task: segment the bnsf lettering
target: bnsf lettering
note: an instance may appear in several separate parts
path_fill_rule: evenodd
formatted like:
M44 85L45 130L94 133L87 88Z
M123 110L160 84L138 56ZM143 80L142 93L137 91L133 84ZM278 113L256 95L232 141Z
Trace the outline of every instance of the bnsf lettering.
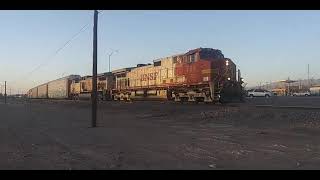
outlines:
M150 74L145 74L141 75L141 80L143 81L152 80L156 80L156 76L157 78L158 73L148 73Z

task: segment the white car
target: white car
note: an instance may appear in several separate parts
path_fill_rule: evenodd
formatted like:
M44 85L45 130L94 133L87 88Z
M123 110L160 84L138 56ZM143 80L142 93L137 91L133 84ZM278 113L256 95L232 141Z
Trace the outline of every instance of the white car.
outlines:
M311 95L310 92L297 92L293 93L293 96L310 96Z
M268 98L274 95L273 94L273 93L269 91L261 89L255 89L248 92L248 94L249 97L264 97Z

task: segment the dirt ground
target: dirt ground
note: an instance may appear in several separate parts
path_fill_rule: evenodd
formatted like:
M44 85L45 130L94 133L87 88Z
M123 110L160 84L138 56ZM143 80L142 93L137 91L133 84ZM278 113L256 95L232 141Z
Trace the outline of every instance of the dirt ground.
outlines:
M284 108L256 107L254 102L275 103L274 101L256 100L250 100L244 104L217 105L197 104L182 104L166 102L135 102L131 103L117 102L104 102L99 104L98 121L98 128L90 128L91 111L89 102L59 101L45 101L33 100L29 102L11 100L8 104L0 103L0 169L61 169L65 170L84 169L206 169L214 170L225 169L320 169L320 109ZM301 97L300 101L311 102L310 98L301 100L308 97ZM282 99L276 102L288 104L288 100ZM320 102L320 98L312 101L317 106L316 100Z

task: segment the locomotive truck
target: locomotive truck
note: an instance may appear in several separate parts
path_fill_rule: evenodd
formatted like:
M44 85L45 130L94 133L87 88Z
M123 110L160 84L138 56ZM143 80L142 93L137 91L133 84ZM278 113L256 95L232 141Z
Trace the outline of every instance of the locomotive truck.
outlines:
M98 92L101 100L113 100L117 101L136 100L163 100L203 102L228 102L236 100L242 100L245 94L242 87L242 79L240 75L240 70L238 70L238 77L235 63L230 58L225 58L221 51L217 49L207 48L197 48L184 53L154 60L153 63L145 64L139 64L135 67L131 67L115 70L111 72L98 75ZM90 98L92 90L92 76L86 76L82 77L78 76L70 76L65 78L66 82L62 98L75 99L80 99L85 97ZM29 91L29 98L55 98L50 94L40 96L33 90L41 87L39 86ZM47 93L49 92L50 82L47 85Z

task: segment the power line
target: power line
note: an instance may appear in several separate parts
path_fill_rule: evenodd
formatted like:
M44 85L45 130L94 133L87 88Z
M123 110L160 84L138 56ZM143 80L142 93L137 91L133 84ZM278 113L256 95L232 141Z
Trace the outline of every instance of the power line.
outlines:
M88 23L81 27L82 28L69 39L60 47L50 56L47 59L49 60L53 58L54 57L66 47L78 36L88 28L89 24L91 24L91 22L88 22ZM33 73L39 69L43 66L44 66L50 63L52 61L46 61L46 62L39 65L31 71L23 76L24 77L28 77ZM12 83L17 81L21 79L17 79L17 80L10 82Z
M89 25L93 22L89 21L88 23L81 27L79 31L76 33L69 39L60 47L50 56L47 59L49 60L54 57L66 47L78 36L83 32L88 29ZM46 61L46 62L39 65L31 71L26 74L23 76L21 77L25 77L24 80L32 75L32 74L43 66L44 66L50 63L52 61ZM99 13L97 14L101 14L100 17L104 15L103 10L101 10L97 12ZM19 79L12 81L11 84L12 84L22 79L20 77Z
M47 59L50 59L54 57L69 44L70 44L72 40L73 40L84 31L87 30L88 26L92 23L91 21L89 22L85 25L75 34L67 41L66 42L65 44L56 50L54 54L50 57ZM34 70L30 72L25 76L30 76L30 75L41 67L41 66L46 65L51 62L49 60L47 63L41 64L34 69ZM103 14L103 10L97 12L100 14L101 12L100 18Z
M54 57L61 51L69 44L70 44L72 40L73 40L82 32L88 27L89 23L87 24L80 29L80 31L79 31L70 39L62 46L56 50L54 54L50 57L47 59L50 59ZM27 76L31 75L33 73L40 68L42 68L40 67L46 65L51 61L47 61L46 63L41 64L38 66L33 70L27 74Z

